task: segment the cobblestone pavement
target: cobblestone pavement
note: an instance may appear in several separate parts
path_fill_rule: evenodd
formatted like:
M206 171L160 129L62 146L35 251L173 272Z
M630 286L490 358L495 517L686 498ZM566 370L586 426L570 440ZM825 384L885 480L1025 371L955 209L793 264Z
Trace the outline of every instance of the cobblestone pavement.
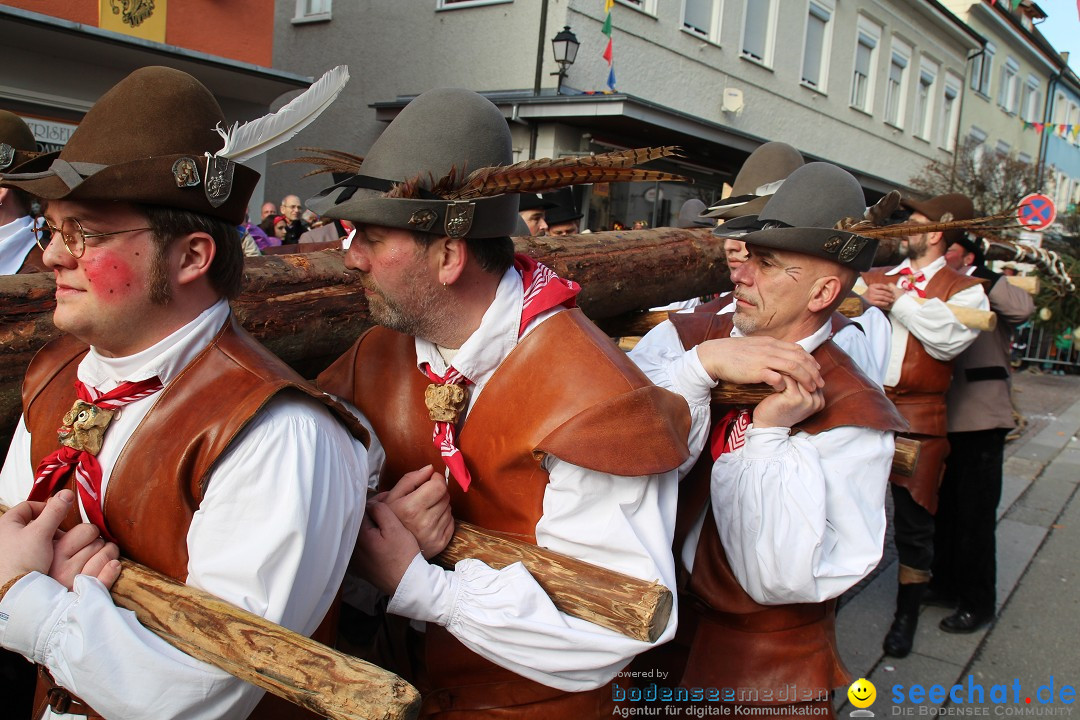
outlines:
M1056 375L1041 372L1034 368L1028 368L1015 373L1013 377L1013 389L1014 405L1026 420L1016 439L1006 443L1005 458L1009 458L1019 445L1017 440L1035 435L1046 426L1060 413L1073 404L1080 395L1080 375ZM883 557L874 571L841 597L838 604L842 607L863 589L896 558L896 550L893 540L892 517L893 510L891 492L886 495L886 509L888 520Z

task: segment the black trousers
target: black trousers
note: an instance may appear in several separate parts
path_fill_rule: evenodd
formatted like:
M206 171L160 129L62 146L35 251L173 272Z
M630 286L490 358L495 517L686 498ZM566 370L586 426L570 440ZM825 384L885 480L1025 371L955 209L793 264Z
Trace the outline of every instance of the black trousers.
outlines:
M935 542L935 516L914 500L908 490L896 484L891 484L894 506L893 526L894 530L894 541L896 545L900 564L918 570L930 571L933 563Z
M941 594L957 598L960 608L978 613L993 613L996 602L996 510L1001 498L1004 443L1007 429L988 430L948 434L951 452L946 461L944 477L939 493L939 502L934 540L933 587Z

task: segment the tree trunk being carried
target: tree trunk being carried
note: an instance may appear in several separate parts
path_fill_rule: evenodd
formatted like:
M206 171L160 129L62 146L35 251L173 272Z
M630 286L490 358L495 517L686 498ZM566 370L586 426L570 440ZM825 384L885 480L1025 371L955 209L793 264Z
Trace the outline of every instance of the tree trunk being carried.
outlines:
M722 242L707 228L688 229L660 228L651 230L608 232L559 237L515 238L516 249L548 265L561 276L578 281L584 289L577 301L584 312L611 335L625 335L620 325L649 308L717 292L729 281ZM344 269L341 250L325 250L313 253L256 257L246 259L243 292L232 304L245 328L304 377L313 377L347 348L370 324L364 295L355 286L356 274ZM0 276L0 444L5 448L21 410L20 386L27 367L37 349L60 334L51 323L55 286L50 273ZM883 259L894 249L883 241L878 256Z

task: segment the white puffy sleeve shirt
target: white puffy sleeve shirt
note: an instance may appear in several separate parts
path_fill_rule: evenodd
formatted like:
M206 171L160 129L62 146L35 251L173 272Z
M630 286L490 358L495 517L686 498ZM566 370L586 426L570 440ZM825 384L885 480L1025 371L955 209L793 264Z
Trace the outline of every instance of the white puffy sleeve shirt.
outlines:
M713 464L710 483L711 505L718 531L736 578L753 599L764 604L816 602L838 596L868 574L881 558L885 527L884 499L894 447L893 433L846 426L813 435L782 428L756 428L750 424L743 448L722 456ZM684 395L692 409L691 451L701 452L710 430L709 395L715 384L701 365L695 349L684 351L672 323L666 321L652 330L631 352L631 357L655 383ZM704 508L679 555L690 571L704 519ZM828 324L798 344L811 352L829 337ZM734 328L731 337L740 337Z
M462 643L488 660L530 679L566 691L583 691L604 685L636 655L653 646L560 612L521 563L497 570L476 559L463 560L451 571L430 564L417 554L388 604L388 612L446 627ZM675 588L675 572L671 551L677 496L677 472L639 477L620 477L575 466L549 455L542 462L550 477L543 501L543 514L534 530L539 545L613 570ZM453 364L475 383L469 395L468 412L495 370L517 342L523 300L521 276L512 268L504 276L480 327L453 356ZM436 346L417 339L418 362L429 362L437 373L443 374L447 364ZM677 612L673 613L657 644L674 636ZM526 329L527 333L558 310L539 315Z
M934 298L922 303L916 301L917 294L910 291L893 302L889 315L892 325L891 349L884 382L885 387L895 387L899 382L909 334L914 335L931 357L943 361L951 360L972 344L978 335L978 331L970 329L960 323L942 300ZM957 292L948 299L948 305L989 311L990 307L983 286L979 284ZM942 256L922 269L924 280L915 285L924 290L935 274L946 266L945 260ZM900 285L900 270L910 266L910 260L906 259L887 273L896 277L896 284ZM856 284L864 284L861 278Z
M365 449L316 401L287 394L273 398L235 439L211 471L206 494L188 529L188 584L305 635L314 631L334 599L354 543L362 514L367 461ZM101 582L85 576L77 577L71 592L44 574L32 573L13 585L0 603L0 644L48 668L58 683L75 693L110 720L246 718L265 691L178 651L139 624L132 612L116 607ZM91 352L79 367L80 378L106 391L119 382L157 375L167 384L210 340L229 315L228 305L223 300L166 340L133 358L104 359ZM21 420L0 476L0 500L11 506L27 498L32 482L29 433ZM101 454L105 489L119 450L158 396L127 405L109 428ZM47 714L53 718L77 718L70 715Z

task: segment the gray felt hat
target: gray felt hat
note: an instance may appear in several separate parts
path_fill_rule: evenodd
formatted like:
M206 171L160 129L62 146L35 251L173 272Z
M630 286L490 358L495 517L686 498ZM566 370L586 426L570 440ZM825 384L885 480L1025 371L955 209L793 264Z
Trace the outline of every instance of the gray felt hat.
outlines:
M456 201L444 200L425 189L453 170L459 178L478 168L510 164L512 160L511 136L506 120L490 101L469 89L441 88L428 91L413 99L387 127L364 157L361 174L355 175L325 190L307 202L308 207L323 217L456 237L481 238L513 236L518 220L519 197L514 193ZM417 197L384 197L393 185L420 178Z
M706 208L705 203L699 199L695 198L691 198L684 202L680 209L675 226L679 228L711 227L716 223L713 219L705 214Z
M795 170L805 164L805 160L799 151L792 146L781 142L769 142L760 146L750 154L735 178L730 196L712 205L704 214L706 217L724 219L757 214L784 180Z
M848 172L832 164L818 162L808 164L794 171L766 204L758 215L734 220L721 226L718 230L729 230L727 237L735 237L752 245L802 253L830 260L860 271L870 270L878 244L878 240L835 228L836 224L846 218L861 220L866 212L865 196L857 180ZM750 231L738 230L737 226L745 226L744 220L752 225Z

